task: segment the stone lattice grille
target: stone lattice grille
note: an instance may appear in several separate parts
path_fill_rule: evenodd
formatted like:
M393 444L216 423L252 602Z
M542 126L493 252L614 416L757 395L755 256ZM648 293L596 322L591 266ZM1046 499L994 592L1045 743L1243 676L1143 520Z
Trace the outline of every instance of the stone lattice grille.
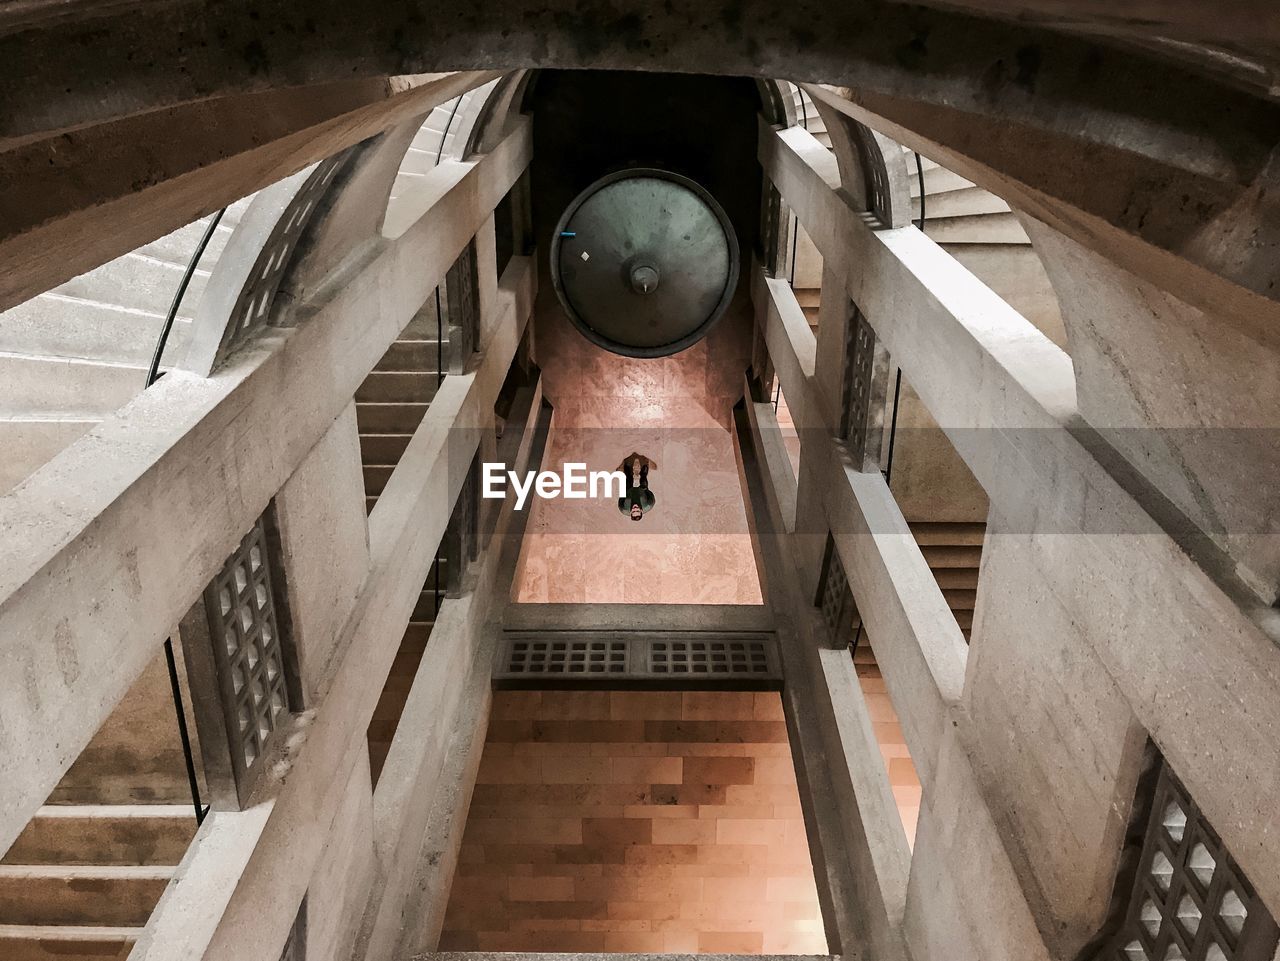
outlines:
M776 276L778 269L781 244L781 217L782 203L781 196L775 185L766 178L762 187L761 219L759 239L761 260L766 271L770 276Z
M276 613L264 520L260 518L209 587L206 596L214 652L236 774L242 778L262 755L268 739L289 709L283 651Z
M478 262L474 239L467 246L447 272L444 284L450 347L450 373L462 373L470 356L478 348L480 311L478 297Z
M649 668L652 673L678 675L701 674L732 676L768 675L771 671L767 646L761 641L713 641L691 640L687 641L657 641L650 643Z
M829 537L828 544L827 557L823 578L819 605L825 625L833 642L839 641L849 621L853 608L853 597L842 564L833 543Z
M847 328L845 375L843 386L843 432L848 441L856 465L861 466L866 453L867 443L871 423L870 402L876 346L874 329L856 306L851 305L851 314Z
M1277 942L1275 923L1204 816L1166 765L1160 772L1138 870L1126 918L1109 951L1101 955L1108 961L1271 961Z
M529 641L512 641L506 661L506 672L513 674L594 674L625 673L627 669L627 645L625 641Z
M235 304L215 361L219 362L268 323L277 292L292 261L294 251L321 200L349 155L347 150L319 162L300 187L279 219L263 247Z

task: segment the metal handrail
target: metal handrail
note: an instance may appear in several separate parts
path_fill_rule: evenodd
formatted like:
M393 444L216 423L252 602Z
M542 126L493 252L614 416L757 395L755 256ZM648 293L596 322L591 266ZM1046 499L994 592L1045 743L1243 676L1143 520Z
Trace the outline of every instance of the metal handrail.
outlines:
M448 133L455 118L461 103L463 95L459 95L455 100L454 105L449 118L443 131L434 166L438 166L441 162L442 156L447 140Z
M172 300L149 366L145 387L151 387L160 377L159 368L166 345L182 301L199 262L227 208L225 207L215 213L195 249Z
M213 216L192 255L170 305L148 369L146 387L152 386L160 377L160 363L181 304L199 263L227 208L223 207ZM202 823L208 811L201 798L174 651L172 637L165 637L164 649L180 739L183 751L187 775L197 824Z

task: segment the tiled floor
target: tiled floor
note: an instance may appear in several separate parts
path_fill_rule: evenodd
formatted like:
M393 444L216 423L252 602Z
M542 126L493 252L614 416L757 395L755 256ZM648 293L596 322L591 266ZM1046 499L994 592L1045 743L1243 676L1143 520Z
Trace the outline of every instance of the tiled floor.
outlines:
M877 740L908 842L913 846L922 799L922 788L902 731L901 724L894 708L884 680L868 639L863 635L855 656L856 671L868 708Z
M817 953L827 952L780 698L776 693L516 692L498 692L440 946L441 950L759 953Z
M657 499L655 507L638 524L618 511L615 500L536 500L524 540L514 599L522 602L759 604L761 598L731 435L732 407L740 397L749 354L748 329L737 314L727 315L705 340L676 356L647 360L625 358L594 347L544 302L538 310L537 347L545 395L556 408L544 466L558 471L565 462L584 462L589 470L613 470L634 450L656 462L648 482Z

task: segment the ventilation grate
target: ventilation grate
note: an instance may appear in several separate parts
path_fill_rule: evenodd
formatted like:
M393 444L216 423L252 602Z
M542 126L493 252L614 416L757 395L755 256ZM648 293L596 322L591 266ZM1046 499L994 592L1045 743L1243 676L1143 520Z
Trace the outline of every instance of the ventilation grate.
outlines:
M650 643L648 664L650 673L677 675L697 674L731 676L766 676L771 673L767 648L764 640L722 641L688 640L656 641Z
M505 672L514 675L609 674L624 674L628 670L627 643L623 641L518 640L510 643Z
M704 632L633 632L619 631L595 633L560 631L510 633L505 637L494 678L515 681L554 677L558 679L645 680L674 682L773 682L782 680L772 634L731 634Z

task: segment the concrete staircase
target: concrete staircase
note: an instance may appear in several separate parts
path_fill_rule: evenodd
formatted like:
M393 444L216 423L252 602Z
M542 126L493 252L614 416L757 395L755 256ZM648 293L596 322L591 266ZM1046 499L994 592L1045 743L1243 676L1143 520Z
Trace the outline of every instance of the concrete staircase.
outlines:
M424 310L390 347L356 392L357 416L367 508L371 512L427 410L448 367L448 342L439 342L434 310ZM447 574L444 558L437 558L422 588L370 724L368 734L372 779L377 783L434 622L439 602L443 600Z
M0 494L6 492L144 389L148 366L175 291L210 218L203 218L0 314L0 380L6 387L0 398L0 447L7 454L0 462ZM165 353L164 362L182 357L190 338L192 322L212 269L251 198L246 198L231 206L220 222L185 295Z
M99 961L126 958L194 836L196 825L190 805L49 805L42 807L0 862L0 957L7 961Z
M967 642L971 636L985 528L983 523L920 521L908 524L921 550Z
M434 314L425 311L411 322L383 356L356 392L357 420L361 447L367 510L371 511L432 400L447 367L447 340L442 357Z
M924 232L976 276L1065 350L1067 345L1056 294L1021 222L1005 201L924 156L920 156L924 191ZM921 186L914 152L903 148L911 174L912 218L919 222Z
M442 159L459 158L473 127L479 109L498 81L494 80L436 106L428 116L415 136L398 171L391 194L392 203L422 180Z

